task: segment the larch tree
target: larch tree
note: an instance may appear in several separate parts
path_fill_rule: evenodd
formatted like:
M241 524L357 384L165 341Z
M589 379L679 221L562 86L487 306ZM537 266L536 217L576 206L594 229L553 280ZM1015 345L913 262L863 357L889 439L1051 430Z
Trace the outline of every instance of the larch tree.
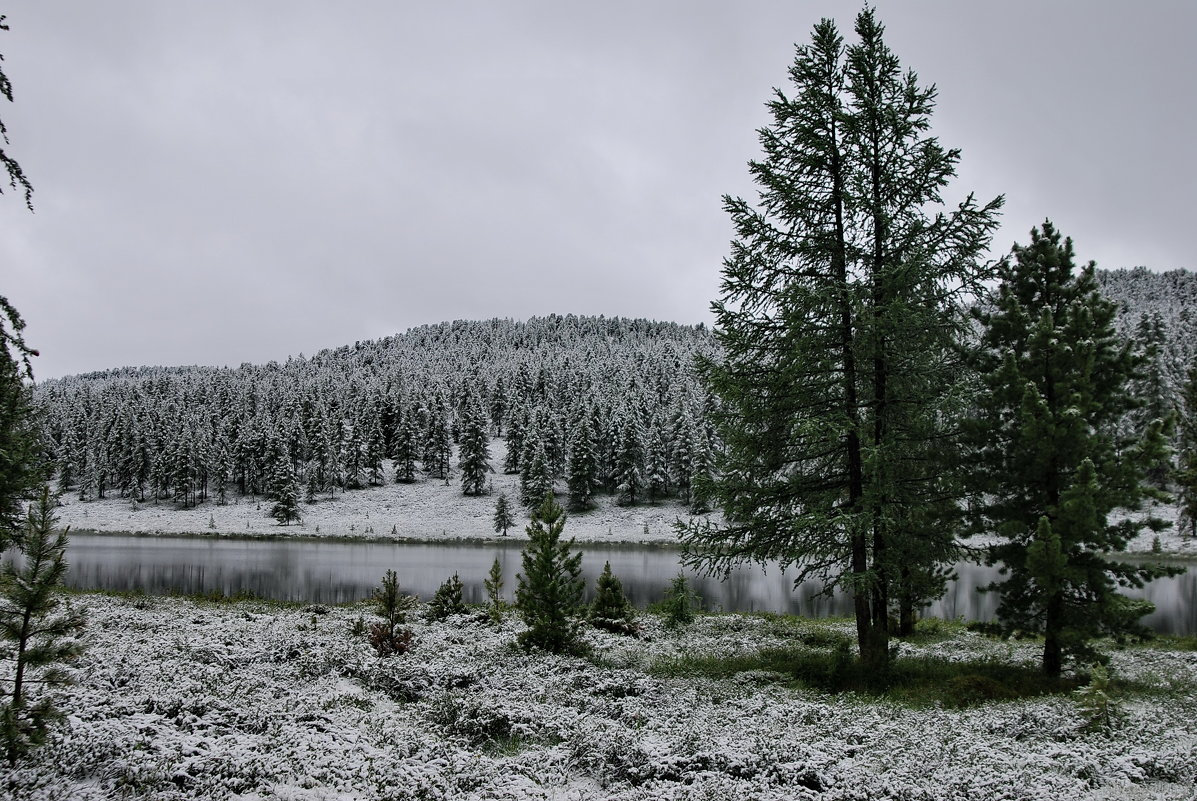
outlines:
M889 664L889 609L903 580L902 570L930 574L951 557L950 535L921 524L954 493L939 454L950 451L952 411L963 393L953 355L966 323L961 310L984 274L978 262L989 241L1002 198L980 206L971 195L952 207L941 196L954 174L960 151L945 149L928 131L936 93L899 66L871 9L856 18L857 42L846 45L831 19L816 24L810 43L799 48L789 73L794 94L777 90L769 106L773 121L759 132L765 156L749 165L760 192L757 206L730 196L723 201L737 232L723 270L721 298L713 304L721 357L700 361L700 371L715 399L711 418L723 442L710 480L700 481L724 513L725 524L702 520L680 525L690 564L715 571L739 562L776 560L847 590L852 596L861 661L880 670Z
M1118 587L1138 587L1167 570L1116 558L1145 526L1159 531L1164 523L1152 517L1133 514L1110 521L1112 511L1141 512L1146 499L1164 496L1147 482L1148 472L1166 450L1162 421L1156 418L1144 433L1127 431L1120 424L1140 405L1129 389L1142 366L1142 355L1114 329L1115 306L1098 294L1092 262L1077 272L1072 244L1045 221L1042 230L1032 229L1029 245L1014 247L1013 254L999 265L1000 284L993 302L975 310L981 337L975 356L981 383L973 416L967 422L972 447L967 451L976 529L997 534L1001 541L989 548L988 561L1001 567L1004 577L989 587L999 595L998 626L1004 634L1043 634L1042 671L1059 676L1065 657L1091 658L1088 642L1095 637L1143 633L1138 620L1151 606L1120 595Z

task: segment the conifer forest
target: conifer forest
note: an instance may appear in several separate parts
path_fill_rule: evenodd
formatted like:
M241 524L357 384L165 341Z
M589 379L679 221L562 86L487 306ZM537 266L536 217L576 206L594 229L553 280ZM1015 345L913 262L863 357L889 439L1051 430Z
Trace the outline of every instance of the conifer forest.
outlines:
M934 132L939 91L898 58L876 9L864 7L848 26L818 21L765 106L748 197L722 197L733 236L721 268L712 325L572 314L443 322L263 364L123 367L47 379L34 376L39 353L16 301L0 295L0 791L4 799L275 801L510 799L1019 800L1197 799L1197 272L1095 264L1069 232L1044 218L1005 251L993 241L1009 197L976 195L958 176L965 154ZM34 188L1 126L9 214L34 211ZM232 574L292 577L300 595L273 596L230 583ZM769 602L801 593L811 616ZM9 61L0 60L0 95L13 102ZM96 577L113 564L132 584L104 584ZM338 602L302 594L317 586L336 589Z

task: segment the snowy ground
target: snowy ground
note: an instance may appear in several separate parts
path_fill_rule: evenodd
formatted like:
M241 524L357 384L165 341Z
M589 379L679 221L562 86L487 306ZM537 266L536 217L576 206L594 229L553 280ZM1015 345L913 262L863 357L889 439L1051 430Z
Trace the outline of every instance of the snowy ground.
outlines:
M492 462L497 471L488 478L492 489L486 496L463 496L457 471L448 483L433 479L407 484L394 484L319 496L316 504L301 504L302 523L283 527L269 516L270 501L229 496L229 504L222 506L211 500L186 510L169 501L137 503L108 493L107 499L79 502L77 493L63 493L58 523L80 530L172 534L190 533L256 536L389 537L425 540L448 539L482 539L496 537L492 523L498 494L506 493L517 522L508 535L522 538L529 517L519 503L519 475L503 475L504 440L491 442ZM687 507L676 502L619 506L611 496L599 496L597 509L569 516L569 535L579 541L659 542L677 540L672 526L677 519L691 520ZM564 492L563 482L558 482L558 493Z
M1192 799L1197 796L1197 652L1132 649L1113 652L1114 673L1156 687L1125 701L1125 718L1109 731L1086 730L1080 708L1068 696L990 704L968 709L920 709L788 687L757 671L722 680L654 677L643 670L651 660L672 654L726 654L797 642L794 634L813 623L731 615L704 617L680 634L644 619L645 639L631 640L588 629L593 659L525 654L512 646L520 624L491 625L461 616L440 624L413 623L415 650L383 661L349 627L363 607L315 611L253 603L217 605L180 599L83 596L73 599L89 613L88 650L76 670L80 682L61 698L69 717L31 761L14 772L0 766L0 784L14 801L128 799L328 801L354 799L822 799L970 799ZM923 648L903 643L902 652L1033 661L1034 645L997 642L964 632Z
M474 498L461 494L459 477L450 481L426 480L409 485L393 484L319 496L316 504L301 504L302 522L282 527L269 517L270 501L231 497L224 507L211 500L186 510L169 501L134 502L109 493L106 499L81 502L75 493L63 493L58 523L79 530L157 534L190 534L248 536L293 536L430 540L447 539L487 539L497 537L492 526L495 501L504 492L513 506L516 524L509 532L509 538L523 538L529 515L519 504L519 476L496 472L490 476L491 492ZM694 520L687 507L674 501L621 507L612 496L598 496L596 510L569 515L568 534L580 542L677 542L674 522ZM1197 538L1182 537L1173 526L1159 535L1162 552L1197 557ZM1146 531L1130 544L1130 552L1152 552L1155 534ZM1175 506L1156 506L1152 513L1175 524ZM492 441L492 463L502 464L503 440ZM984 544L978 538L969 544Z

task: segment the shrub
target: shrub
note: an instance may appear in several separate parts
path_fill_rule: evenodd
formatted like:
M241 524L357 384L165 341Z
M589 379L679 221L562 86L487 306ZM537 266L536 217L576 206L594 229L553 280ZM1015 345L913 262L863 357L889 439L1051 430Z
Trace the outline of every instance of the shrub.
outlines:
M463 584L456 573L440 585L430 603L428 615L431 620L444 620L452 615L465 614L467 610L463 600Z

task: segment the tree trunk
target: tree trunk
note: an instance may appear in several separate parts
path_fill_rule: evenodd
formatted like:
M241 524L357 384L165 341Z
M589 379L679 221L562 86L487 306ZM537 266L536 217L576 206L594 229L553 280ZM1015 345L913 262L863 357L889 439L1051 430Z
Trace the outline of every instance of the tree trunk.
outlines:
M1060 640L1060 636L1062 625L1063 597L1057 592L1050 598L1046 609L1045 622L1045 636L1042 667L1044 674L1051 677L1059 677L1062 671L1062 648Z

